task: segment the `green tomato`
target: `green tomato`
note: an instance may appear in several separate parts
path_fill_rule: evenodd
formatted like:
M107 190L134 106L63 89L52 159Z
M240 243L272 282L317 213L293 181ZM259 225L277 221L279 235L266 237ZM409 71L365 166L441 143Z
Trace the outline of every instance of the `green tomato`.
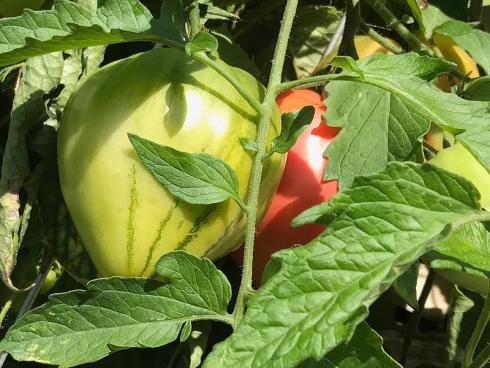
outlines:
M439 167L460 175L472 182L481 194L481 206L486 209L490 209L490 174L480 162L460 143L456 143L455 145L440 152L429 162ZM450 269L435 270L449 281L470 290L484 294L488 291L488 280L487 278L471 274L463 271Z
M439 152L430 162L432 164L439 167L460 175L472 182L481 194L481 202L482 208L490 209L490 174L480 162L460 143L456 143L455 145Z
M46 0L0 0L0 17L11 17L21 15L24 9L39 10L45 1Z
M227 80L214 70L188 57L181 51L167 48L154 50L105 66L85 82L69 101L62 119L58 143L58 157L61 186L67 206L88 252L101 275L150 276L154 275L154 265L161 255L173 250L183 249L195 255L216 259L236 248L243 240L246 217L240 209L231 199L214 206L191 205L178 200L165 190L142 165L130 143L127 134L132 133L184 152L205 152L225 160L238 175L241 199L246 197L253 158L239 143L239 137L255 138L257 114ZM258 212L260 217L264 213L281 177L284 164L283 156L275 154L265 162ZM241 86L258 99L263 96L264 87L248 73L222 63L221 65L237 78ZM268 136L268 144L280 132L280 112L275 108Z

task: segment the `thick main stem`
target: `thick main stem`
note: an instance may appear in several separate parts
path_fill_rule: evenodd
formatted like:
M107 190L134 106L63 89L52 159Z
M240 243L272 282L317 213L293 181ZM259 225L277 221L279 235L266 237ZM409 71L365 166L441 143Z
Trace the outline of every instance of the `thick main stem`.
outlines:
M258 206L259 192L263 167L262 159L265 157L267 133L275 102L276 94L276 88L281 82L281 77L287 50L288 42L292 26L298 3L298 0L288 0L286 6L277 42L273 60L271 72L265 96L261 106L261 110L260 119L258 124L257 141L258 150L254 158L253 168L250 182L250 186L247 206L248 208L248 219L245 240L242 280L233 314L234 318L234 329L238 325L243 316L245 308L245 300L252 286L252 274L253 252L256 222L257 218L256 214L256 210Z

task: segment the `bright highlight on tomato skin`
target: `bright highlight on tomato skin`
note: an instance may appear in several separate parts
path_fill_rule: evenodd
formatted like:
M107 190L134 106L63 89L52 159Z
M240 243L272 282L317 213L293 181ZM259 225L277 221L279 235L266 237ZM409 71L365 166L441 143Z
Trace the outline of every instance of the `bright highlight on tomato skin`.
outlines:
M278 250L288 248L297 244L306 244L320 234L325 229L323 225L309 224L296 228L291 227L291 220L308 208L323 202L332 197L338 190L337 181L323 181L323 175L327 160L323 155L325 149L338 132L337 128L330 127L322 120L322 116L326 111L326 107L322 103L322 96L312 90L302 89L287 91L277 97L276 101L282 113L291 112L305 106L313 105L315 109L315 115L311 123L288 153L285 169L277 191L265 216L257 228L254 252L254 273L255 283L259 282L263 270L271 255ZM233 257L241 263L242 248L233 253Z

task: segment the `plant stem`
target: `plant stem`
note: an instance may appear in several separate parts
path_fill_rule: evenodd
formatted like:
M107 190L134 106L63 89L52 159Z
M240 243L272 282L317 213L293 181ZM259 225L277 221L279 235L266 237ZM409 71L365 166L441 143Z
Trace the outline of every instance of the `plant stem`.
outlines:
M272 112L275 104L276 92L276 88L281 83L282 72L286 55L288 42L298 3L298 0L287 0L272 64L271 72L265 96L261 105L261 109L262 113L258 124L257 141L258 150L254 158L253 168L250 183L250 187L247 206L248 206L248 218L246 231L242 278L236 304L233 312L234 320L234 329L238 325L243 316L245 308L245 301L250 289L252 288L252 274L253 252L256 222L256 210L258 206L259 192L263 166L262 159L266 152L266 138Z
M8 312L10 309L13 303L14 299L14 295L11 295L9 299L8 299L0 312L0 328L1 328L6 317Z
M372 9L380 16L384 19L387 24L391 26L400 36L405 41L409 44L411 48L415 50L419 50L423 51L432 56L434 52L429 48L420 40L408 30L405 26L385 5L381 0L365 0Z
M230 71L231 70L221 63L219 63L212 59L204 52L197 52L192 54L192 58L201 62L208 66L224 77L257 112L261 113L261 106L259 101L247 91ZM156 37L154 38L148 38L147 41L158 42L177 49L184 51L186 44L173 41L165 38ZM190 19L193 29L192 33L194 32L199 33L201 27L200 23L199 10L198 6L194 6L191 10ZM195 0L194 3L199 3Z
M200 17L199 4L198 0L193 0L191 5L190 6L189 18L190 22L191 30L191 39L195 37L200 31L201 29Z
M470 368L483 368L490 360L490 344L488 344L480 353L475 359L469 367Z
M202 52L198 52L193 54L193 58L201 62L210 67L216 71L226 79L230 82L230 83L253 108L261 115L262 107L259 101L246 90L230 71L231 70L227 68L221 63L219 63L209 57L206 53Z
M405 364L407 360L410 347L413 338L417 331L422 315L426 303L434 282L435 274L434 270L430 270L426 280L418 302L419 310L414 312L411 319L404 337L404 341L401 356L401 363Z
M339 55L345 55L353 57L354 59L358 59L358 57L354 42L354 36L356 35L360 20L360 0L346 0L346 21L342 39L339 49Z
M359 27L360 27L361 31L367 35L367 36L395 54L400 54L404 53L404 50L391 42L376 31L363 21L361 20Z
M353 81L361 81L361 78L355 76L351 76L340 74L323 74L321 75L303 78L299 80L296 80L279 84L276 88L276 93L280 93L291 89L302 88L311 88L324 85L330 81L336 80Z
M463 355L462 363L462 367L466 368L470 367L473 360L474 354L483 333L490 319L490 281L489 286L486 297L485 303L478 320L475 328L469 340Z

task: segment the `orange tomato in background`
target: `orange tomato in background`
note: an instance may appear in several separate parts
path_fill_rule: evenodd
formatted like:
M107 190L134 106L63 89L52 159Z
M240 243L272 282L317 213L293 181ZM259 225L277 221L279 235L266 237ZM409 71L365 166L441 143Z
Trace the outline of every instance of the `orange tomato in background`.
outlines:
M254 254L253 272L255 283L259 283L262 272L271 255L278 250L291 247L296 244L306 244L317 236L325 229L324 225L310 224L295 228L291 226L291 220L308 208L321 203L332 197L338 190L336 181L324 182L323 175L327 159L323 157L324 150L338 132L338 128L328 127L321 118L326 109L322 102L323 98L316 92L306 89L298 89L285 92L277 97L276 101L282 113L293 111L309 105L314 106L315 110L314 118L308 127L288 153L285 169L277 191L266 214L257 227ZM241 248L232 254L237 263L241 264L244 250Z

